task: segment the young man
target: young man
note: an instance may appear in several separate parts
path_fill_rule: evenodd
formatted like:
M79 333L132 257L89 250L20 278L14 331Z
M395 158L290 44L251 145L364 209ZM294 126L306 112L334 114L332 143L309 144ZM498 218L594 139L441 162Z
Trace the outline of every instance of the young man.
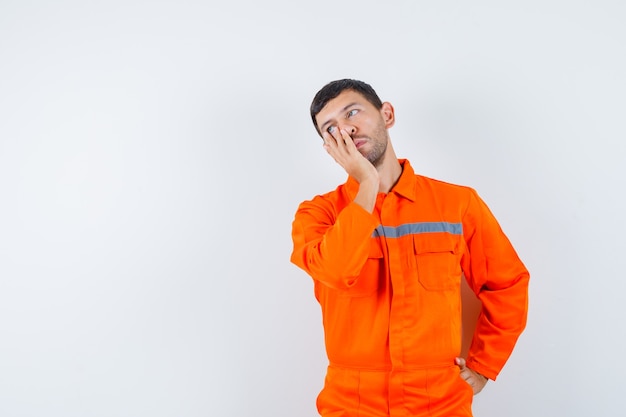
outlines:
M348 174L347 182L333 191L301 203L295 216L292 233L294 245L291 261L304 270L314 279L315 296L321 305L329 366L324 387L317 400L318 411L323 416L383 417L388 416L471 416L472 396L481 391L488 379L494 380L504 365L526 323L529 274L488 208L474 190L416 175L408 161L396 158L387 132L395 123L394 109L390 103L381 101L370 85L357 80L338 80L325 85L316 95L311 106L311 117L328 153ZM482 302L482 308L467 358L461 358L461 279L465 279Z

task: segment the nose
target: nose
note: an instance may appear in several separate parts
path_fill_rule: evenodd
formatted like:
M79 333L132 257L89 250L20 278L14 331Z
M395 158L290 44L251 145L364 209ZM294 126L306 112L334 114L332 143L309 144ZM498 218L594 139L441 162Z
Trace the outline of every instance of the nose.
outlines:
M350 124L346 123L340 125L340 129L342 129L349 133L351 136L355 134L357 130L356 127Z

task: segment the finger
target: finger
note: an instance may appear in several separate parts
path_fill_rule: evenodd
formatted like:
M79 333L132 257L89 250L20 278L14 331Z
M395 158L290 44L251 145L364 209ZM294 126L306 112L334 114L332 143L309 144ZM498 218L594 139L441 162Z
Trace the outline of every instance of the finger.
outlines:
M336 145L336 141L334 137L329 133L326 130L322 135L323 140L325 145Z
M342 131L338 129L335 129L331 134L337 145L337 149L342 151L343 152L347 151L346 150L346 141Z
M339 164L343 167L345 162L345 154L347 153L345 150L345 144L342 144L343 140L337 141L335 137L330 133L324 132L322 136L324 140L323 147L330 156Z
M349 147L350 146L349 142L353 142L350 137L345 130L341 130L335 129L329 134L332 138L333 145L332 149L334 157L346 161L346 158L350 158L353 153Z
M324 144L323 146L326 151L330 155L337 161L337 157L339 156L338 146L337 142L333 136L326 132L323 136L324 140Z
M332 137L338 144L341 138L341 135L338 128L334 127L336 128L330 129L330 131L327 130L326 133Z
M466 363L465 359L461 357L456 357L455 360L456 365L463 371L466 369Z
M342 129L341 128L340 133L345 144L347 149L351 150L356 150L356 146L355 146L351 136L349 134L346 130Z

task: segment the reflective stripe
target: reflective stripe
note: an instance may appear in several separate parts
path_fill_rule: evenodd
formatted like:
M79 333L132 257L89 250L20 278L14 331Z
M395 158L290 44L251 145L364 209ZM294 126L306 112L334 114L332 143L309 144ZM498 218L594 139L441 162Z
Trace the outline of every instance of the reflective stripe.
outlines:
M455 235L462 235L462 223L434 222L421 222L419 223L413 223L403 224L397 227L380 225L373 232L372 237L377 237L384 236L388 238L396 238L411 234L436 233L449 233Z

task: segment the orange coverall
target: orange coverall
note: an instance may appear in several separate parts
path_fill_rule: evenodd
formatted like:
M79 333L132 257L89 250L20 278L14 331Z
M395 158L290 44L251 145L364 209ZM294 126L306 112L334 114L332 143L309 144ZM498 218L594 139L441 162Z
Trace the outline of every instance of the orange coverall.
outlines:
M353 202L360 185L351 177L334 191L301 203L294 218L292 233L294 246L291 261L312 276L315 295L321 306L326 348L329 364L324 387L317 399L317 409L322 416L358 416L362 417L405 416L471 416L472 389L460 376L453 359L460 355L462 334L460 285L463 274L483 305L467 358L467 366L494 381L503 367L526 323L529 274L492 214L474 190L416 175L407 160L400 160L403 170L398 182L388 194L378 193L375 211L371 214Z

